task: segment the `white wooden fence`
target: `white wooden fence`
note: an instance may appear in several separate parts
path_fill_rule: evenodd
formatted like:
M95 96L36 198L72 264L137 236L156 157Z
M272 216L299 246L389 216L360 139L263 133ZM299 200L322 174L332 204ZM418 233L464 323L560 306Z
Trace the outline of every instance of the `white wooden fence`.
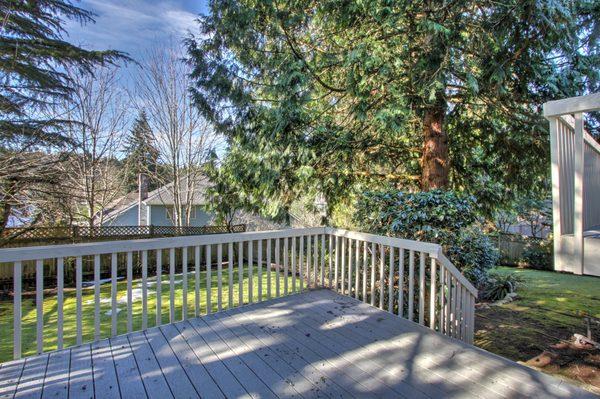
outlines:
M163 289L168 291L168 321L173 322L202 314L315 288L329 288L431 328L443 334L471 343L473 339L475 289L443 254L439 245L337 229L316 228L135 240L7 249L0 250L1 267L14 267L14 358L22 357L22 296L21 271L25 263L32 262L36 265L35 309L36 317L36 353L65 347L64 277L65 267L74 267L76 276L74 329L74 345L83 343L82 265L85 260L94 262L93 340L101 339L100 290L100 256L110 256L110 337L133 331L134 304L141 301L141 329L149 328L149 314L154 313L156 326L163 323ZM50 262L57 266L56 311L56 346L45 345L44 304L44 269ZM117 285L122 278L126 283L126 328L118 328ZM132 290L133 281L132 268L134 256L138 256L142 267L141 284L142 298L133 299ZM153 313L148 307L149 279L154 277L156 281L152 294L156 293L156 307ZM182 285L181 298L175 298L175 270L181 270ZM148 275L150 257L155 261L155 276ZM118 276L120 260L126 263L125 276ZM168 287L163 287L163 274L169 274ZM180 313L175 310L178 302L182 303ZM253 287L255 272L257 277L257 287ZM216 286L213 286L213 273L216 273ZM237 271L237 288L233 280ZM234 300L235 286L239 298ZM188 293L188 285L195 287Z

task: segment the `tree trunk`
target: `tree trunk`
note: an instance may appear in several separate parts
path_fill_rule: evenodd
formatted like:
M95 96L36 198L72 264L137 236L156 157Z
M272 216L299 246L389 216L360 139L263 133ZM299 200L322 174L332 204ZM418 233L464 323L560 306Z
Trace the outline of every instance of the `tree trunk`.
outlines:
M439 188L446 188L449 183L449 166L448 137L443 127L445 115L445 104L439 104L434 107L427 109L424 114L423 123L424 144L421 163L422 167L421 186L422 190L427 191Z

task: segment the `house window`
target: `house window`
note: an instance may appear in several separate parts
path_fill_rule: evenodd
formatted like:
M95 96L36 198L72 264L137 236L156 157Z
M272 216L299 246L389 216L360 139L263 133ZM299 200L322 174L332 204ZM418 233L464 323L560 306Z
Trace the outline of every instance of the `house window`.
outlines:
M169 221L174 222L174 207L172 206L165 206L166 216ZM196 207L192 206L190 213L190 220L195 220L196 218Z

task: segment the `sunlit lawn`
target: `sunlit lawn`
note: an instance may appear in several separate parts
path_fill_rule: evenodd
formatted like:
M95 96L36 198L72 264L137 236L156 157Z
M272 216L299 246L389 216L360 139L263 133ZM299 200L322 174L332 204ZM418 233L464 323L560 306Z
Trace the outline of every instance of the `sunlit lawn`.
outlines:
M33 355L36 351L36 311L34 295L24 295L22 302L22 356ZM0 301L0 362L12 359L13 353L13 304L11 300ZM56 295L46 292L44 300L44 351L56 349L57 341L57 304ZM76 294L74 289L67 289L64 295L64 347L76 344ZM94 336L94 287L83 288L82 302L83 310L82 322L84 342L92 341ZM111 330L111 283L101 285L101 303L100 307L101 323L101 337L109 337ZM127 282L121 279L118 283L117 299L118 303L118 334L127 333ZM132 322L134 331L141 329L142 319L141 278L132 282L133 296ZM169 323L170 294L169 276L163 273L161 292L161 315L162 323ZM148 278L148 327L154 327L156 319L156 279ZM178 273L175 277L175 318L179 321L182 317L182 275ZM188 273L188 316L193 317L195 309L195 273ZM200 271L200 313L206 313L206 271ZM229 302L228 270L224 266L222 285L222 308L227 309ZM212 310L216 311L218 306L217 271L213 269L211 275L212 287L211 304ZM238 273L237 268L233 272L233 306L239 306ZM248 270L244 267L243 285L244 303L248 303ZM258 297L258 280L256 266L253 273L253 298L255 302ZM267 273L263 268L262 279L262 298L267 299ZM272 270L271 277L272 296L275 296L277 273ZM280 293L284 293L284 277L280 273ZM291 292L292 277L288 275L288 285Z

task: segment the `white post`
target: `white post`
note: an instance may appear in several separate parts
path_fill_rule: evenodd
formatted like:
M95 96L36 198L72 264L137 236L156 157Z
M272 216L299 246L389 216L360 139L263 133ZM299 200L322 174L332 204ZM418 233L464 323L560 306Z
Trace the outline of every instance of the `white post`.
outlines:
M559 148L559 117L553 117L549 118L550 130L551 158L552 197L553 213L553 223L554 269L558 271L565 271L563 260L561 242L561 237L562 233L561 228L561 218L560 214L561 210L560 197L560 171Z
M583 124L582 113L575 113L575 131L574 166L574 192L573 227L574 231L573 270L574 274L583 274L584 245L583 232L583 217L584 161L584 149Z

